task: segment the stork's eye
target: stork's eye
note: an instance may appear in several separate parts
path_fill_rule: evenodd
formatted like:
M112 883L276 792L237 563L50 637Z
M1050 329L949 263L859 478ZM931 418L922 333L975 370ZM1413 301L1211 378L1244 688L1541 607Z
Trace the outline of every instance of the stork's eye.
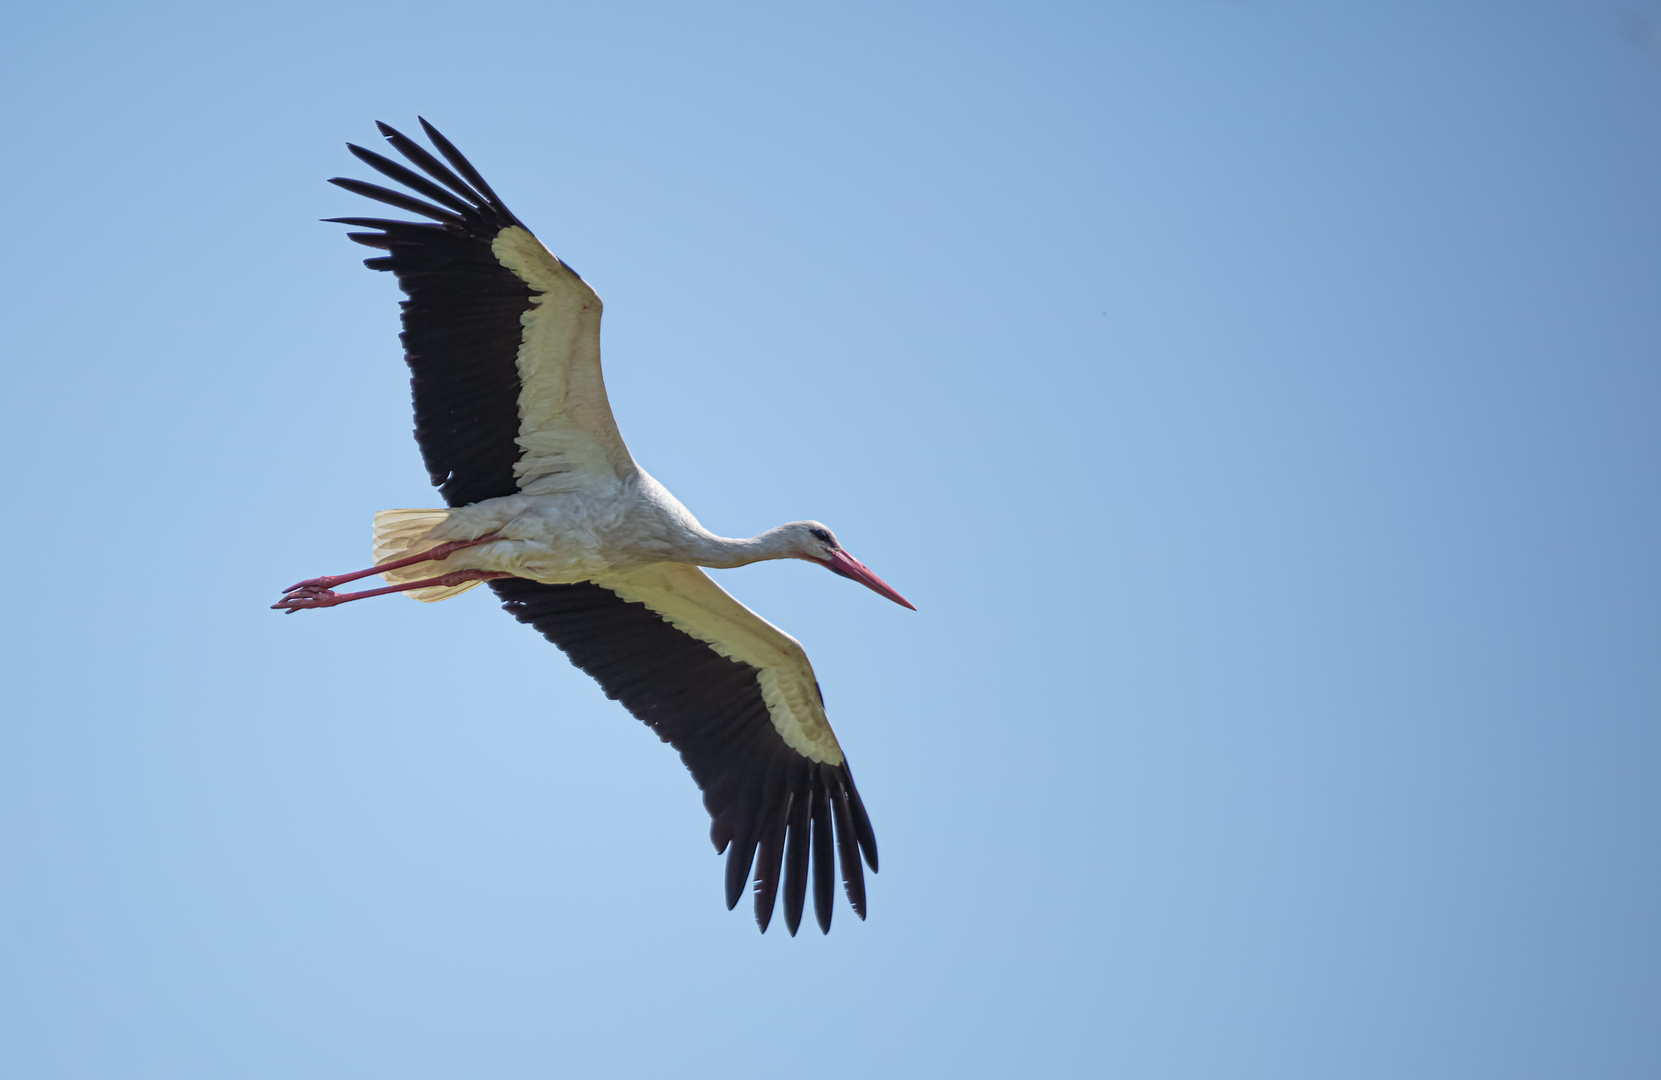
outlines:
M810 535L819 540L825 543L833 543L832 539L830 535L826 530L818 528L810 529Z

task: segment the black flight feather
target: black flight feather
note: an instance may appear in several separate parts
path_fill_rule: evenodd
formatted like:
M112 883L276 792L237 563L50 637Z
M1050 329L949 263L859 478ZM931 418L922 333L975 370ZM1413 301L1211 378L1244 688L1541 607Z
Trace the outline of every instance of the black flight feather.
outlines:
M812 795L811 787L805 791L793 790L784 867L784 904L787 929L793 937L797 933L803 913L809 862L809 829Z
M421 193L436 202L464 215L472 208L471 204L423 176L379 154L348 142L347 148L356 157L391 179Z
M816 919L823 933L828 933L831 925L835 891L834 849L829 794L816 775L812 793L813 894Z
M477 206L486 204L489 200L471 188L447 167L417 142L386 124L377 121L377 126L387 141L407 159L454 192L471 205ZM505 207L497 208L505 212Z
M484 196L488 202L505 214L510 214L501 200L473 166L448 139L422 117L417 118L428 138L444 157L469 184Z
M836 819L836 828L845 890L850 903L858 917L863 920L866 915L866 910L863 870L853 829L847 791L838 784L831 794L831 803Z
M464 219L454 214L410 196L376 185L348 178L336 177L327 181L352 192L423 216L445 224L462 225Z

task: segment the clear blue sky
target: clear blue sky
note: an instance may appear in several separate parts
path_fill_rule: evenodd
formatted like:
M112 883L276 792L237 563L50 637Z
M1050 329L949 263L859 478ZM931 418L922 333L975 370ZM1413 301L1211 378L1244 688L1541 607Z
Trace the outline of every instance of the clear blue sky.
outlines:
M1211 1078L1654 1078L1661 1059L1661 0L1371 3L1187 0L1078 4L69 3L13 9L0 45L7 165L0 172L8 527L0 744L0 1073L12 1080L872 1076ZM922 609L915 614L799 563L723 572L721 582L808 645L883 846L868 919L792 938L726 910L699 796L675 756L481 590L434 607L395 598L290 618L266 610L284 584L364 563L373 510L435 504L412 441L392 282L320 218L364 210L323 179L360 170L341 146L423 113L452 135L523 218L605 297L608 383L635 456L720 533L816 516Z

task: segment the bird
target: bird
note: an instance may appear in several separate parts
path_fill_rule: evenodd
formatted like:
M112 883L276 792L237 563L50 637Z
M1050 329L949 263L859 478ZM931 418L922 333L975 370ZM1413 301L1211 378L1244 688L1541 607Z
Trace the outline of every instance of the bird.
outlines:
M355 158L407 191L338 176L329 183L425 220L354 216L325 219L357 229L348 238L385 254L365 260L367 268L392 273L403 293L401 339L411 374L416 443L445 507L384 510L374 515L371 568L307 579L287 588L273 608L292 614L396 592L434 603L486 582L517 620L534 628L679 754L702 793L716 853L725 853L725 901L731 911L752 879L755 920L765 934L781 891L787 931L798 933L811 865L815 921L830 932L838 855L846 900L862 921L868 909L863 864L878 871L877 841L844 753L829 724L815 672L799 642L738 602L703 571L777 559L813 562L911 610L916 607L848 552L828 528L815 520L790 522L748 539L716 536L633 459L615 425L599 359L602 302L591 286L529 231L457 148L424 118L417 118L434 152L383 122L376 127L406 164L348 142ZM388 586L343 594L337 587L378 573Z

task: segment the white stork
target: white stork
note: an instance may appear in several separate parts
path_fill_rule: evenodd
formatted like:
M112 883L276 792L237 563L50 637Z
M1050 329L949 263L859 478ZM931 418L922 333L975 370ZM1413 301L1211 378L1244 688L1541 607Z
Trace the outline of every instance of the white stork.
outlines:
M380 132L420 172L350 143L354 156L425 199L352 179L330 180L345 189L431 220L420 222L354 217L329 220L374 231L348 233L351 240L388 253L365 264L395 274L404 293L401 338L412 374L415 435L431 478L449 508L387 510L375 515L372 569L297 583L274 607L291 613L394 592L436 602L488 580L510 614L534 627L680 754L703 793L716 852L727 851L726 902L734 908L754 865L756 919L765 933L782 880L787 929L798 932L812 862L815 914L823 932L831 926L836 845L847 895L856 915L866 916L861 852L874 873L878 863L875 838L840 745L828 724L815 675L801 644L733 599L701 570L790 557L815 562L908 608L913 606L851 555L816 521L791 522L747 540L717 537L635 462L615 426L603 383L599 345L602 302L585 281L530 234L449 140L422 119L423 130L448 164L384 123ZM381 573L389 587L337 595L335 585Z

